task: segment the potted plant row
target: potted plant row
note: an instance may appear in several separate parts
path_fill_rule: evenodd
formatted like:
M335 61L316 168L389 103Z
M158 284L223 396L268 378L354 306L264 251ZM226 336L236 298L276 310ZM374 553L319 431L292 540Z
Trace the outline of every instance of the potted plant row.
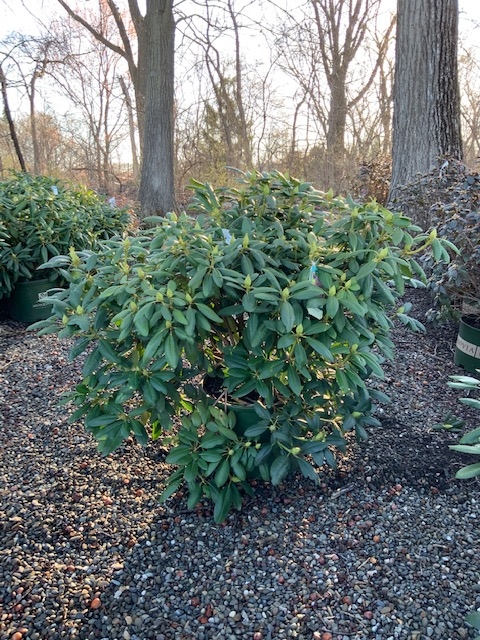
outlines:
M49 269L38 271L39 267L51 257L66 253L71 246L80 249L89 248L96 249L101 241L127 228L131 221L127 211L115 208L95 193L82 187L71 187L57 180L43 176L34 176L24 173L15 173L10 180L0 183L0 298L6 298L12 319L29 322L50 316L49 309L39 304L39 297L54 285L55 272Z
M69 287L50 296L52 317L35 325L38 331L75 339L70 358L86 354L80 382L64 401L73 403L72 421L82 419L105 455L113 451L132 434L142 446L151 438L173 438L174 442L166 461L177 466L166 482L162 499L167 500L184 483L188 489L188 505L192 508L203 498L213 499L215 521L223 521L232 507L241 508L244 492L251 492L250 478L258 477L277 485L296 469L314 481L323 465L336 466L335 451L345 451L351 435L365 440L368 428L377 424L374 403L388 399L369 385L370 378L383 376L382 361L394 357L390 333L394 316L417 329L420 325L408 316L408 309L397 303L407 282L417 283L425 277L414 256L432 248L447 260L448 253L433 231L425 235L406 218L372 203L361 205L315 190L312 186L276 172L243 174L238 186L216 189L194 181L191 212L150 219L151 228L107 241L101 251L71 251L46 263L66 280ZM249 417L242 415L241 407L249 406Z

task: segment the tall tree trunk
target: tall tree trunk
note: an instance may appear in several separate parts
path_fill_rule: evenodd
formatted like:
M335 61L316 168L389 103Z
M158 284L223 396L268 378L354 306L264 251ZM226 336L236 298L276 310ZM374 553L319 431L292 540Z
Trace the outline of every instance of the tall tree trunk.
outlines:
M173 0L146 0L146 13L142 16L138 0L128 0L128 6L137 36L137 52L136 60L131 37L115 0L104 0L114 18L122 46L111 40L70 7L68 0L57 0L69 15L86 29L101 43L124 58L127 62L135 94L142 163L139 197L142 216L169 211L175 209L174 148L174 47L175 24L173 14Z
M10 134L22 172L26 172L27 170L23 154L21 150L14 123L10 110L7 92L7 82L3 70L0 64L0 82L5 114L9 127Z
M139 175L139 164L137 146L135 135L135 120L134 111L127 85L123 77L119 75L119 81L125 100L127 110L129 127L129 134L132 157L133 179L136 180Z
M148 62L146 80L143 153L139 194L142 216L165 213L176 208L175 197L173 133L174 129L174 44L175 24L173 16L173 0L147 0L147 9L144 21L147 30L146 34L148 45Z
M345 169L344 161L345 159L345 138L347 115L347 100L346 77L337 77L331 79L330 84L331 91L327 125L326 150L326 158L327 162L326 171L326 183L328 187L335 186L338 188L342 185L342 175Z
M236 72L235 89L235 97L237 105L239 118L239 137L241 141L241 153L244 166L251 168L253 164L252 157L252 146L248 129L249 129L244 106L243 89L243 72L241 59L240 40L239 27L237 15L235 12L232 0L228 0L228 11L233 24L235 47L235 68Z
M42 173L42 165L40 155L40 151L37 131L36 120L35 97L35 75L33 75L30 85L30 93L29 97L30 107L30 128L32 140L33 154L33 171L36 176Z
M461 160L462 150L460 123L460 100L458 82L457 49L458 31L458 0L397 0L397 34L395 68L392 163L392 177L389 201L393 202L398 193L398 188L412 180L417 173L426 173L434 166L439 156L452 156Z

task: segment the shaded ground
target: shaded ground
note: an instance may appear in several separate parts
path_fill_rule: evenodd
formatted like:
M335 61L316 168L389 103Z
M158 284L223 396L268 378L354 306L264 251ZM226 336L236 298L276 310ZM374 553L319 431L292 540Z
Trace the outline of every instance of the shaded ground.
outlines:
M426 333L414 333L402 325L397 324L393 333L396 350L395 361L385 363L385 380L378 383L379 388L391 397L391 404L383 406L379 417L382 423L381 427L370 429L370 441L361 447L355 456L355 465L365 466L365 475L371 475L371 482L378 486L398 481L414 486L444 488L451 486L456 471L472 458L449 449L448 445L458 441L458 435L442 431L431 431L435 423L441 423L448 413L464 418L466 422L465 429L476 427L480 416L457 401L465 395L465 391L453 390L447 386L449 376L465 373L453 363L458 324L452 322L439 325L425 324ZM431 301L424 290L411 290L405 298L413 303L412 315L423 322Z
M215 525L208 502L191 513L181 492L162 506L155 502L160 482L171 471L164 462L165 451L157 441L142 449L129 442L113 455L103 459L81 424L67 425L68 410L57 405L58 396L79 378L79 365L67 362L67 345L52 336L40 338L18 324L0 321L0 638L34 640L233 640L322 640L329 637L338 640L459 640L476 637L463 621L467 612L480 606L478 511L478 481L461 482L454 479L455 471L470 459L447 448L460 436L430 429L449 412L468 418L467 408L457 402L462 393L445 386L449 375L461 372L453 363L456 326L427 327L427 334L413 334L398 325L394 330L397 359L385 365L386 377L377 383L393 400L378 413L383 425L371 430L369 442L353 447L336 472L325 470L320 488L296 475L278 488L259 485L255 496L221 525ZM419 320L428 306L424 292L411 291ZM474 412L465 428L474 427Z

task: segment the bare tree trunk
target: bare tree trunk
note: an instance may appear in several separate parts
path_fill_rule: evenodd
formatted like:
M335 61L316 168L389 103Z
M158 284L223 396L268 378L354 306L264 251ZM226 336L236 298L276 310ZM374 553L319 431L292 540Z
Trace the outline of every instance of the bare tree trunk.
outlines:
M149 48L145 102L144 140L141 178L139 196L143 216L166 213L175 209L174 155L173 144L174 118L174 43L175 25L173 15L173 0L147 0L147 10L145 18Z
M123 77L119 75L119 81L125 100L128 115L129 133L132 157L133 179L136 180L139 175L139 163L137 145L135 135L135 122L134 111L128 88Z
M141 13L138 0L128 0L128 6L137 37L137 53L136 58L130 34L115 0L104 0L102 6L108 8L116 24L121 46L111 40L88 22L88 20L72 9L68 0L57 0L69 15L86 29L100 42L126 60L134 89L142 162L139 197L142 216L170 211L175 208L174 149L174 46L175 24L173 14L173 0L146 0L146 11L144 17Z
M329 186L342 184L342 173L344 169L345 151L345 138L347 115L346 77L330 78L330 105L328 115L326 145L326 179Z
M42 171L41 166L40 152L37 131L36 122L35 99L35 73L31 79L29 96L30 108L30 128L32 140L33 154L33 171L35 175L39 175Z
M316 126L326 147L321 164L322 178L327 186L339 191L345 189L347 119L355 106L359 104L371 89L385 54L392 26L390 25L380 40L369 71L358 78L352 78L354 65L362 50L367 45L366 36L378 13L380 0L309 0L303 4L305 8L305 19L300 20L295 16L289 16L282 30L282 46L288 50L280 63L300 84L316 121Z
M3 70L0 64L0 81L5 114L8 124L11 137L20 166L23 172L27 171L25 162L16 132L14 122L10 110L7 92L7 82Z
M241 149L243 156L243 162L246 167L251 168L252 164L252 147L250 138L248 132L248 125L244 106L243 95L243 72L241 58L239 27L237 16L234 10L232 0L228 0L228 11L233 25L235 45L235 69L236 73L235 92L235 97L238 110L241 145Z
M392 168L392 177L389 201L394 201L398 188L412 180L416 174L429 172L440 156L452 156L461 160L462 148L460 125L460 100L458 82L457 51L458 27L458 0L397 0L397 35L395 69Z

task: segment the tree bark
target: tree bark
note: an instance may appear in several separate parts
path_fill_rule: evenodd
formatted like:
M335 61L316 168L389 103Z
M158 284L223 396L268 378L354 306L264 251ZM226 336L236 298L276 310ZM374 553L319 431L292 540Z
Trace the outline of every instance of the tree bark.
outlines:
M0 64L0 82L5 115L8 123L10 134L21 169L25 173L27 169L23 154L21 150L20 145L9 105L7 90L7 82L3 70Z
M172 0L147 0L144 23L146 27L146 37L148 44L148 51L145 95L144 138L141 178L139 193L142 217L157 214L163 214L176 208L175 196L173 139L174 135L174 42L175 26Z
M135 123L134 110L127 85L123 77L119 76L118 80L125 99L125 104L127 109L129 128L129 135L132 157L133 179L137 180L139 173L139 164L137 146L135 135Z
M70 16L85 28L100 42L126 60L134 89L142 161L139 194L141 217L175 210L174 147L174 47L175 25L173 14L173 0L146 0L146 11L143 17L140 11L138 0L128 0L128 6L137 37L138 52L136 59L129 34L119 9L114 0L105 0L115 21L122 47L110 40L70 7L67 0L57 0Z
M398 194L398 188L408 183L419 173L427 173L436 163L440 156L451 156L462 159L462 147L460 125L460 98L458 82L457 50L458 32L458 0L397 0L397 34L395 68L392 163L392 176L389 200L392 204Z

